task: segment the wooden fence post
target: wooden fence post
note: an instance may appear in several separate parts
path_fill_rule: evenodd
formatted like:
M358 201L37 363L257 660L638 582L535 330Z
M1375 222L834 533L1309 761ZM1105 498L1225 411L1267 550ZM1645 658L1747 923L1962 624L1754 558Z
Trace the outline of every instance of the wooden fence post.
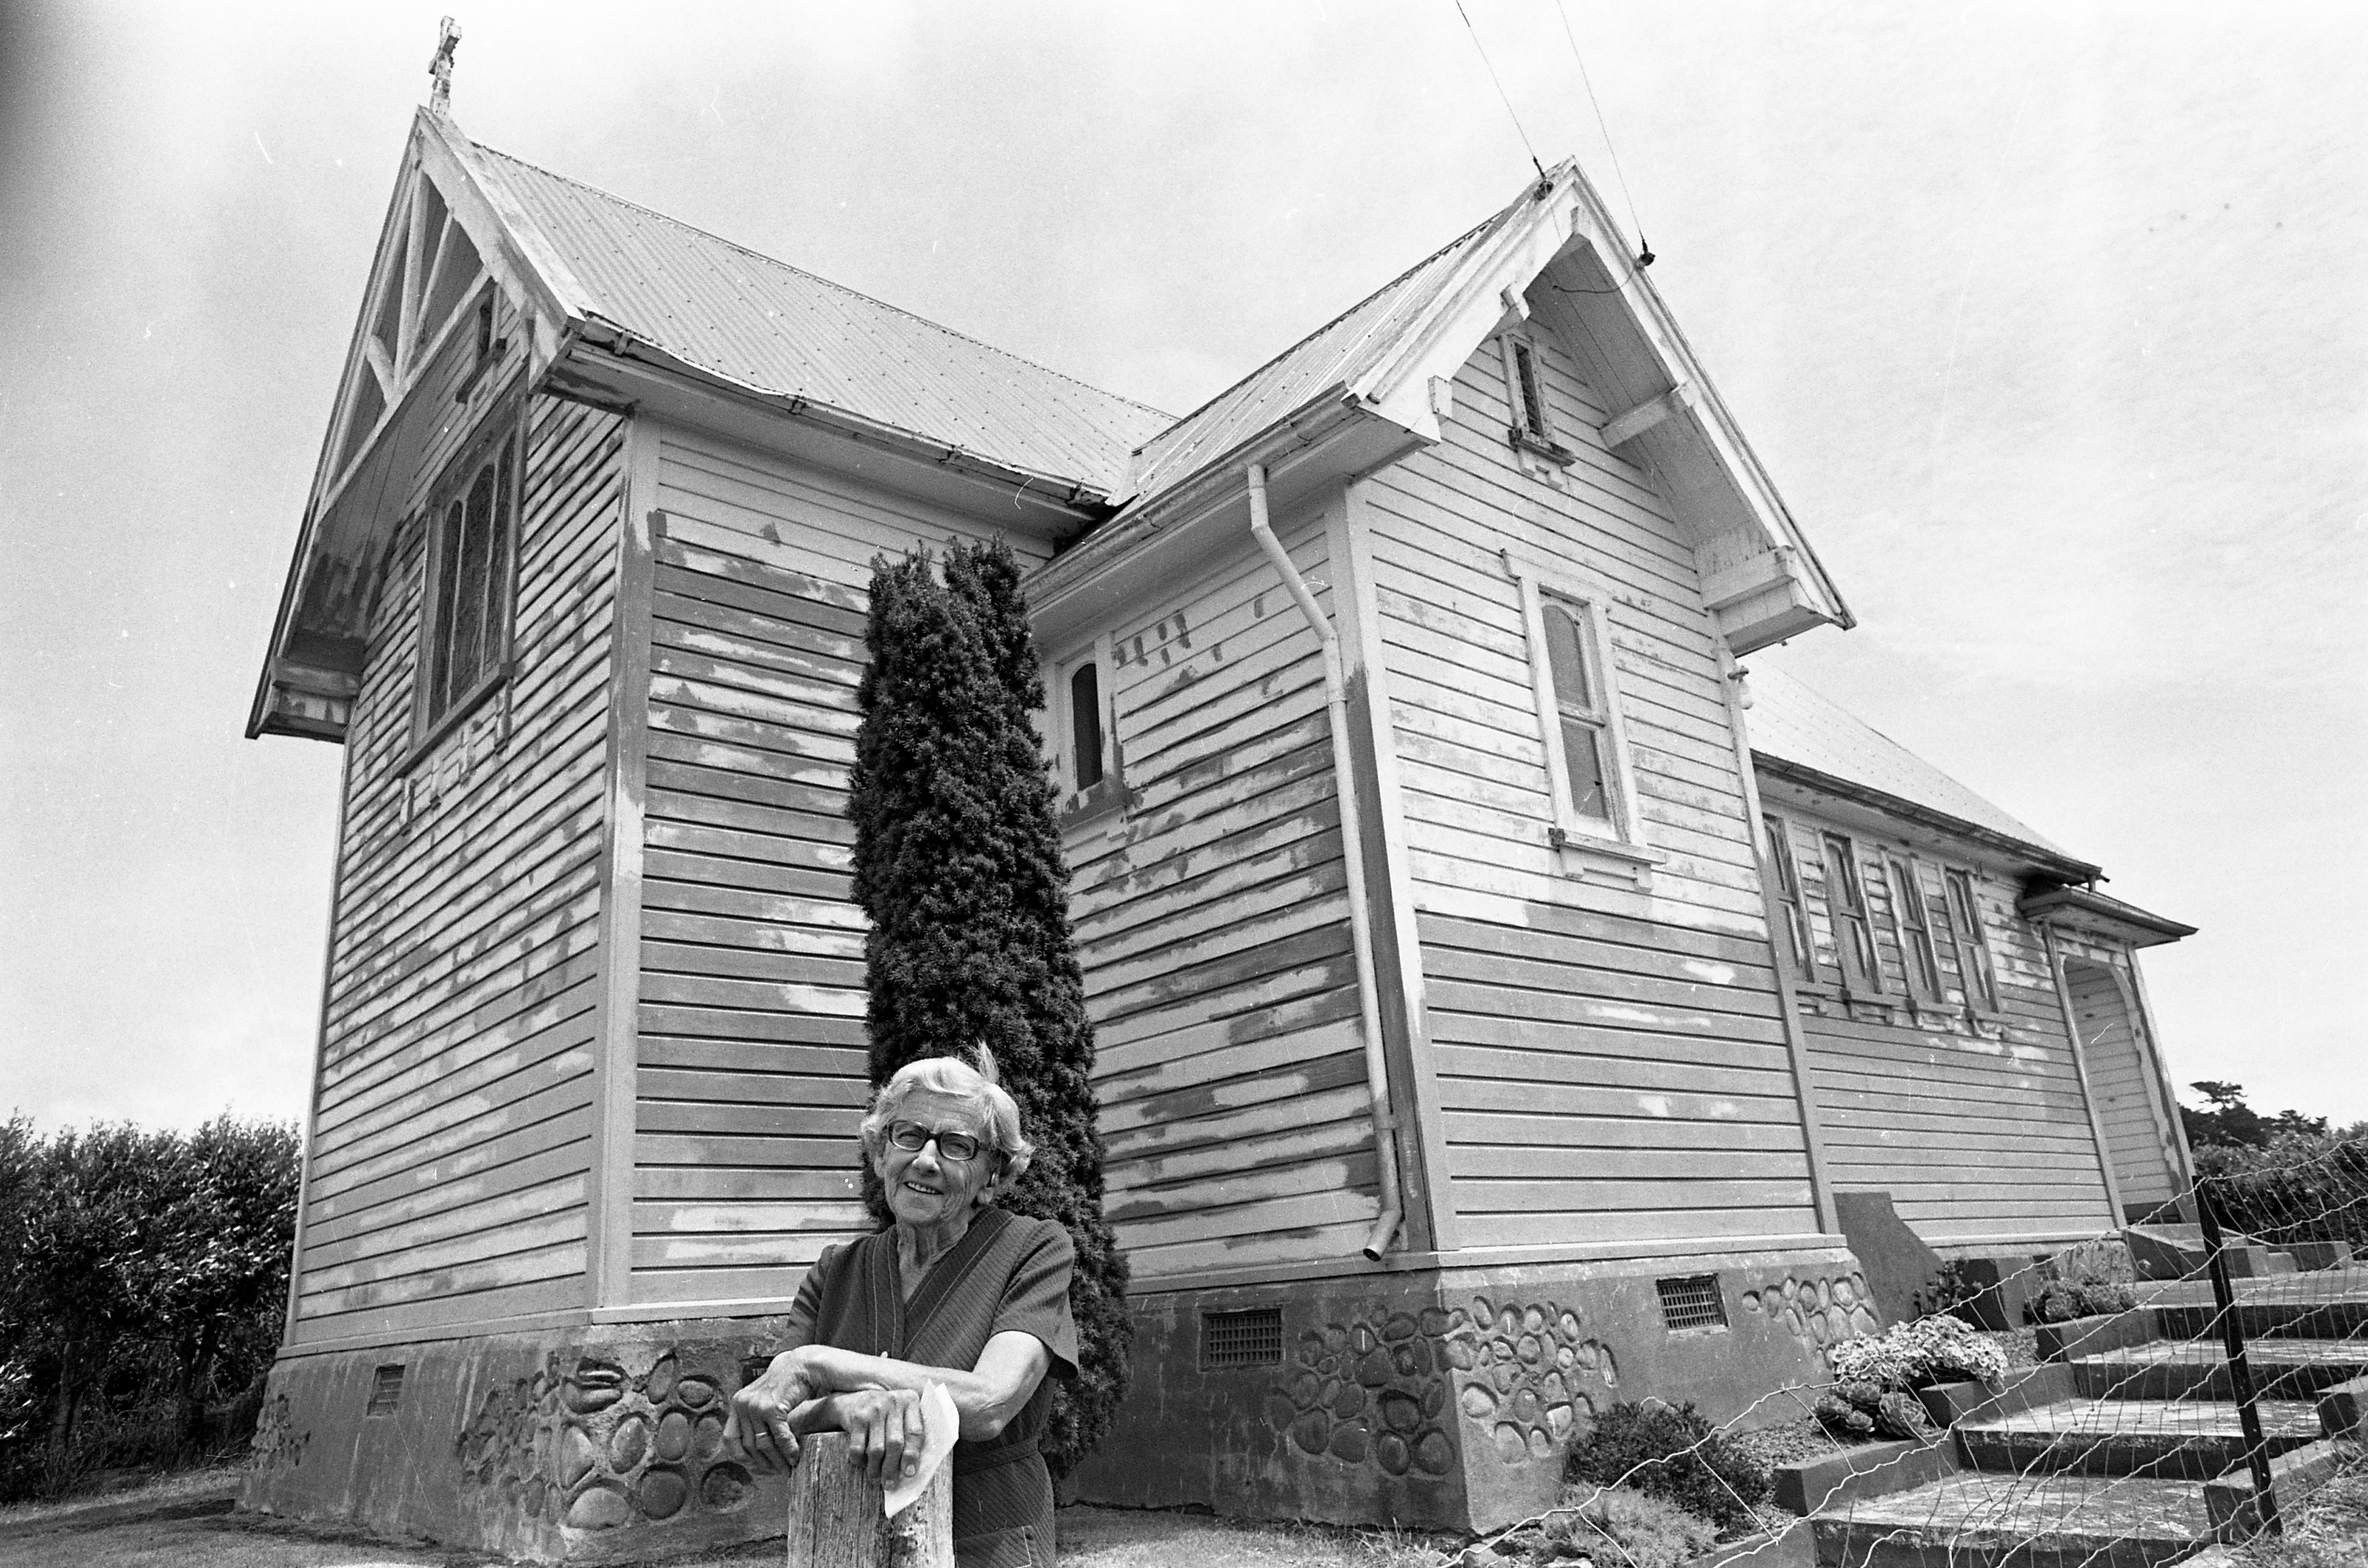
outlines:
M882 1488L868 1483L848 1460L844 1433L817 1433L803 1440L791 1478L787 1535L788 1568L951 1568L951 1461L941 1464L918 1499L893 1519L882 1520Z

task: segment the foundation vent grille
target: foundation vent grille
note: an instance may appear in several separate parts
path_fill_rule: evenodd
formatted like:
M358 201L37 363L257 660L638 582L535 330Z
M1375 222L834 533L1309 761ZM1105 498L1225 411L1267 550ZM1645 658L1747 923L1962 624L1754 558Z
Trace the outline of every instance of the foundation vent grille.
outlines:
M1201 1369L1279 1365L1282 1358L1281 1314L1279 1307L1201 1314Z
M1728 1326L1716 1274L1703 1275L1661 1278L1656 1281L1660 1308L1667 1329L1673 1331Z
M370 1417L391 1415L398 1410L404 1379L405 1368L403 1364L381 1365L375 1369L365 1414Z

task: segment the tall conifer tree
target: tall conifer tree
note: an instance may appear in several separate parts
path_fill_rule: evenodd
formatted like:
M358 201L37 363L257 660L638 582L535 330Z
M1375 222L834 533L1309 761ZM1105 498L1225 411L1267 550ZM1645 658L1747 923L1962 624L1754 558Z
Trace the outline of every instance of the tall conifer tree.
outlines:
M1037 1148L1032 1164L1003 1202L1012 1210L1062 1223L1076 1248L1072 1305L1080 1338L1080 1378L1059 1389L1042 1448L1056 1474L1075 1467L1102 1437L1127 1384L1126 1267L1103 1214L1103 1154L1089 1074L1094 1047L1066 910L1066 874L1051 781L1030 716L1045 699L1012 554L1000 544L951 546L939 577L926 552L874 562L850 812L856 831L853 891L871 919L866 949L871 1069L875 1085L916 1058L990 1048ZM866 1183L876 1219L889 1222L876 1180Z

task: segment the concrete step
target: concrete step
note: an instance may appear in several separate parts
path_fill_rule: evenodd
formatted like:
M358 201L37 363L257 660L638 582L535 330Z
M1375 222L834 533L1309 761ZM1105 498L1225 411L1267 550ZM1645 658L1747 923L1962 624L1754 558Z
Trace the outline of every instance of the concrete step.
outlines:
M2076 1399L1959 1426L1957 1435L1962 1453L1971 1469L2004 1474L2076 1474L2108 1476L2147 1476L2200 1482L2215 1478L2242 1460L2245 1449L2238 1412L2232 1403ZM2270 1399L2258 1406L2265 1439L2274 1455L2312 1443L2323 1435L2317 1407L2306 1402Z
M2162 1568L2190 1556L2211 1540L2202 1482L2072 1475L2036 1477L1963 1473L1815 1516L1811 1525L1821 1568Z
M2239 1295L2235 1312L2249 1349L2253 1341L2271 1338L2368 1341L2368 1298L2350 1290L2340 1296L2313 1291L2310 1285L2328 1276L2303 1275L2258 1283ZM2221 1335L2217 1307L2206 1301L2196 1302L2157 1302L2153 1308L2158 1331L2164 1338L2215 1340Z
M2207 1256L2200 1226L2191 1223L2130 1224L2121 1233L2141 1280L2169 1280L2202 1278L2207 1272ZM2292 1255L2277 1252L2249 1236L2224 1234L2224 1253L2231 1278L2248 1278L2294 1272L2296 1266Z
M2086 1398L2149 1401L2185 1400L2228 1401L2235 1397L2224 1348L2214 1340L2159 1341L2079 1358L2071 1362L2077 1392ZM2310 1401L2331 1387L2368 1373L2368 1341L2262 1338L2247 1345L2247 1358L2259 1397Z

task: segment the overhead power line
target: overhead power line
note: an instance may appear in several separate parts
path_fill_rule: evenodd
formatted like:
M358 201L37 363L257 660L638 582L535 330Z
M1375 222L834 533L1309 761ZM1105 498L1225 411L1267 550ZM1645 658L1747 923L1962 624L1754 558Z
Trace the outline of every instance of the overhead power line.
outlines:
M1594 89L1563 0L1554 0L1565 34L1595 114L1625 201L1631 209L1632 222L1637 230L1639 244L1636 265L1640 267L1649 267L1655 258L1644 232L1632 192L1626 181L1608 124Z
M1461 0L1454 0L1455 8L1462 18L1489 75L1542 181L1548 176L1501 81L1497 74Z

